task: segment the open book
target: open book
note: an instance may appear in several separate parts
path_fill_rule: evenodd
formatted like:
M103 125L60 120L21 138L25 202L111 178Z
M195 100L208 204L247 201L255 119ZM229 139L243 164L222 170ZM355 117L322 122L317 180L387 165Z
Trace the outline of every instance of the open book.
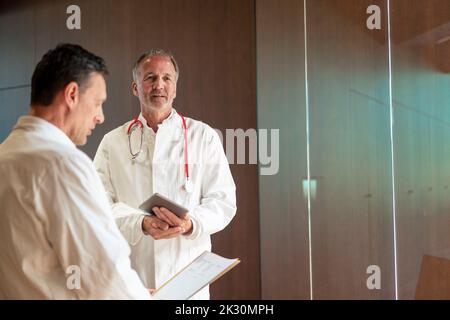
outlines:
M155 291L153 298L159 300L184 300L188 299L207 285L212 283L240 263L240 259L228 259L208 251L205 251L188 265Z

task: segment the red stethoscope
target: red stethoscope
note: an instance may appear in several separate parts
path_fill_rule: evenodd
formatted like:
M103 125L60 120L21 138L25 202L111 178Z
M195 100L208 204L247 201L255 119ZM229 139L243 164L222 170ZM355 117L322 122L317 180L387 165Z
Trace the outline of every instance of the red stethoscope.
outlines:
M142 150L143 138L143 127L144 127L143 123L139 119L139 115L131 122L127 130L129 151L131 155L131 159L134 160L142 153L143 149ZM178 113L182 121L182 125L184 134L184 157L185 163L184 162L185 179L184 189L190 194L193 190L193 184L189 176L188 151L187 132L187 128L185 119L182 114ZM133 153L131 145L131 135L136 129L140 129L141 132L140 137L140 143L138 152Z

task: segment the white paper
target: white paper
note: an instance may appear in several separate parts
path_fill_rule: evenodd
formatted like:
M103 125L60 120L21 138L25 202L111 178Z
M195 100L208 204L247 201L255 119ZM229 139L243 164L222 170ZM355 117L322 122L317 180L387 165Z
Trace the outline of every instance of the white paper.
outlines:
M154 299L161 300L184 300L188 299L204 287L213 281L217 277L230 267L238 263L240 259L228 259L207 251L206 251L198 257L189 265L160 288L156 292L153 296Z

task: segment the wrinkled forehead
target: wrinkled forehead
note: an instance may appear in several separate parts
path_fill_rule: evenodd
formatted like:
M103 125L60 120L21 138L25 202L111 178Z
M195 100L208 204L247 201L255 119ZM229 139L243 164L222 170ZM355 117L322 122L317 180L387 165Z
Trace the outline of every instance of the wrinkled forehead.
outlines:
M174 66L170 58L166 56L152 56L146 58L139 64L138 71L141 74L147 73L170 74L174 76L177 74Z

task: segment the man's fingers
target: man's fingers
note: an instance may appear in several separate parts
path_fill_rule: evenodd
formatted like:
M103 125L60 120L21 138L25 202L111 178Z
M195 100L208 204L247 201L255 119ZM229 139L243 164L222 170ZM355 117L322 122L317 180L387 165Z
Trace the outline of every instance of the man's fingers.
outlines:
M145 216L143 222L143 229L148 235L151 231L151 229L155 229L155 228L163 230L167 230L169 227L169 225L165 222L161 220L155 216L151 215L152 216Z
M165 216L172 224L177 226L181 226L183 222L183 220L181 219L167 208L161 207L160 210Z
M169 224L164 221L160 220L161 219L154 217L156 218L152 219L152 224L151 224L153 228L157 228L165 231L169 229Z
M165 239L172 238L177 236L183 232L183 228L179 227L172 227L165 231L163 231L159 229L153 229L151 233L150 233L152 237L156 240L161 239Z
M162 207L158 208L155 207L153 211L155 212L158 218L166 222L171 226L182 226L183 224L183 220L179 218L176 215L166 208Z
M154 207L152 210L156 215L157 217L163 221L164 221L171 226L175 226L176 224L173 223L161 209L161 208Z

